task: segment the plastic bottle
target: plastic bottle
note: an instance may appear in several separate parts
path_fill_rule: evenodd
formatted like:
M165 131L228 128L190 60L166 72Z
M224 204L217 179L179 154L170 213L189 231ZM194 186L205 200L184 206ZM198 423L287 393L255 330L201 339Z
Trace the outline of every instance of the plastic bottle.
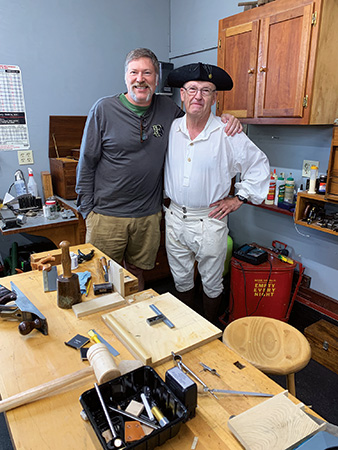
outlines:
M28 168L28 174L29 174L27 187L28 189L28 193L29 193L35 197L39 196L38 195L37 185L34 179L33 172L31 168Z
M294 204L294 194L295 184L293 176L292 178L292 174L291 172L289 176L286 180L285 185L285 189L284 202L291 203L289 204Z
M308 193L311 194L315 194L316 192L316 181L317 177L318 167L314 165L311 166L310 177L309 188Z
M17 170L15 173L15 188L17 196L21 196L22 195L27 194L27 189L23 174L21 170Z
M273 174L274 179L277 180L278 178L278 176L276 172L276 169L274 169Z
M267 196L265 200L265 204L269 205L273 205L274 203L275 194L276 186L276 181L273 175L274 174L271 174L269 186L269 190Z
M284 202L285 192L285 180L283 175L281 174L280 174L276 182L276 189L274 201L274 204L277 206L282 203Z

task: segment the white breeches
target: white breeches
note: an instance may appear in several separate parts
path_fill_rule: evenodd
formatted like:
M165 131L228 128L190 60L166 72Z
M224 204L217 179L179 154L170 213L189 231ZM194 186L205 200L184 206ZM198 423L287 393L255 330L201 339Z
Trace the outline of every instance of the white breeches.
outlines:
M166 247L169 264L174 280L176 289L180 292L184 292L194 287L194 265L196 260L198 265L198 270L200 274L205 294L210 298L214 298L221 294L223 290L222 277L227 248L227 237L228 233L227 218L220 220L207 217L212 208L202 209L193 209L179 206L171 202L169 209L165 208L166 232Z

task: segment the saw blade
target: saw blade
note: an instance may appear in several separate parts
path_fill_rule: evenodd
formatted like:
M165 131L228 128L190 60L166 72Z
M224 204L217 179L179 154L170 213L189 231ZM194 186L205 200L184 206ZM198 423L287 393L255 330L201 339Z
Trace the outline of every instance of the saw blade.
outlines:
M19 308L23 311L33 313L37 315L40 319L46 320L45 316L38 310L35 306L21 291L12 281L10 282L12 290L16 293L17 297L15 301L15 302Z

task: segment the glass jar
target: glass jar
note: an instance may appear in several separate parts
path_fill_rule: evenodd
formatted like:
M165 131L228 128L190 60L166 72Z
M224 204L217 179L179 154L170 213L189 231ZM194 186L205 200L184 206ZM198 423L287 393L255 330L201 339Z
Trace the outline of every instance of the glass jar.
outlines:
M44 210L44 215L47 219L52 220L56 219L58 216L58 214L56 200L51 198L46 200Z

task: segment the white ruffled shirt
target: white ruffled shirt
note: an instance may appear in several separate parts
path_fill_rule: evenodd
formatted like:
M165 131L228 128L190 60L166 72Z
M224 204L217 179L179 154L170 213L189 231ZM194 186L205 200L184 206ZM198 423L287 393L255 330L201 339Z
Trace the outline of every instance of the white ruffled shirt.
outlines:
M205 128L193 141L190 138L186 123L186 116L175 120L172 125L169 136L169 143L165 166L165 191L167 196L178 205L193 208L206 208L212 203L228 196L231 188L231 180L237 173L241 173L241 180L235 184L236 193L246 198L254 204L261 204L268 192L270 176L270 169L269 162L266 156L243 132L232 137L227 136L224 130L225 126L220 118L211 113Z

